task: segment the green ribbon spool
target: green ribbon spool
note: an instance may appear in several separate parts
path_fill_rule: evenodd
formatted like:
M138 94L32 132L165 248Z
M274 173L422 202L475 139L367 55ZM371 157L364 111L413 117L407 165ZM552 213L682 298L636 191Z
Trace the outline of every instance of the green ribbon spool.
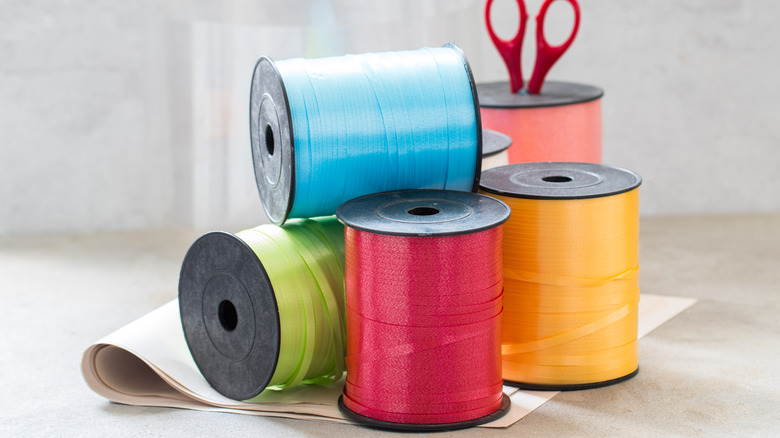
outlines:
M187 253L182 268L179 290L182 323L189 348L204 378L219 392L232 399L256 401L265 390L279 390L304 383L330 384L344 375L345 327L344 263L344 227L333 217L289 221L283 228L267 224L233 234L222 232L208 233L197 240Z

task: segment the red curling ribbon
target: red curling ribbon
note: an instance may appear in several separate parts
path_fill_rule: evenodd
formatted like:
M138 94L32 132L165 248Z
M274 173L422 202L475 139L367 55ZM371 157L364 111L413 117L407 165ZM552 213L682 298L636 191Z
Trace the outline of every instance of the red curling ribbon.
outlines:
M382 421L409 424L441 424L473 420L494 413L502 404L501 344L501 322L503 285L502 264L502 225L487 230L461 235L418 237L380 235L345 227L347 328L347 376L343 400L345 406L358 414Z

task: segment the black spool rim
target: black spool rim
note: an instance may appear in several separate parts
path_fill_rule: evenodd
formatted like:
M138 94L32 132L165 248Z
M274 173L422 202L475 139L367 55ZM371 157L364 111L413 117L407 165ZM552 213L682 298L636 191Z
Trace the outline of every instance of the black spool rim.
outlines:
M450 431L468 428L491 422L505 416L511 407L511 399L504 393L502 393L502 402L500 407L491 414L471 420L451 423L423 424L398 423L375 419L357 413L346 407L343 401L343 395L339 396L338 403L339 410L348 418L353 421L366 427L404 432L421 432Z
M535 162L511 164L490 169L483 172L480 189L487 193L509 197L526 199L555 200L587 199L617 195L636 189L641 185L643 179L637 174L624 168L594 163L568 162ZM549 179L560 176L569 181L556 182L540 181L544 174Z
M505 134L494 130L483 129L482 139L483 137L483 153L482 158L490 157L498 154L508 149L512 144L512 138Z
M635 377L639 371L639 366L637 369L627 375L617 378L599 382L579 384L553 385L548 385L519 382L504 380L504 385L514 387L521 390L544 391L576 391L600 388L620 383Z
M252 249L239 237L224 231L208 232L196 240L185 255L181 270L179 284L179 306L183 332L190 352L200 372L210 385L219 393L234 400L248 400L260 394L268 385L277 367L281 343L281 333L278 306L274 290L265 268ZM229 330L222 325L223 333L216 325L216 312L207 312L206 307L215 308L208 303L220 300L220 305L231 292L235 293L235 286L246 293L246 299L238 292L238 299L230 300L236 311L245 315L238 318L238 324ZM235 282L228 282L229 287L222 289L208 288L215 278L231 277ZM247 333L251 333L251 346L238 347L238 354L232 355L224 350L234 348L229 342L246 343ZM240 325L245 319L251 322Z
M524 88L517 93L510 93L510 84L506 81L491 82L478 84L477 88L480 93L481 106L485 108L514 109L526 109L572 105L584 103L603 98L604 92L601 88L587 84L549 80L544 82L540 94L528 94Z
M439 237L474 233L500 226L508 220L511 212L509 207L502 201L488 196L469 192L434 190L401 190L367 195L346 202L339 207L336 214L340 222L351 228L375 234L414 237ZM419 208L425 210L437 210L430 214L417 215L411 211Z
M277 225L282 225L288 218L294 204L294 200L296 182L295 173L295 155L294 132L290 107L284 80L275 63L270 57L261 56L256 63L253 73L250 91L250 139L255 179L264 211L271 222ZM281 140L277 147L281 155L280 176L276 184L270 184L266 179L262 156L264 152L262 147L264 130L260 123L261 111L260 107L266 95L271 96L276 114L280 115L278 109L283 109L278 134Z
M474 106L477 140L477 153L474 179L474 183L472 187L472 192L478 192L481 175L481 165L483 146L483 134L481 116L480 105L477 86L472 70L465 54L461 48L453 41L442 46L455 50L458 55L462 58L464 66L468 75L473 99Z

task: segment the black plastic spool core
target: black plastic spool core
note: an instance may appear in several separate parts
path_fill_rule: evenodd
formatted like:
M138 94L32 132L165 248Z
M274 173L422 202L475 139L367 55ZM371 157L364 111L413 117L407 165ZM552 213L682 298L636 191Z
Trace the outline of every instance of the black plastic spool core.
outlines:
M482 157L485 158L498 154L508 149L512 144L512 139L507 135L497 131L491 130L483 129L482 133L483 143L483 148Z
M542 180L548 182L552 182L559 183L568 182L572 181L572 178L567 176L559 176L554 175L550 176L542 177Z
M229 332L235 330L238 324L238 316L236 308L230 300L224 300L219 303L218 309L218 314L219 320L224 330Z
M296 180L295 175L295 151L294 136L290 106L284 83L284 79L272 59L264 56L257 61L253 74L250 95L250 137L255 179L263 208L270 221L277 225L283 224L288 218L293 206ZM472 93L476 131L476 161L471 191L476 192L479 186L483 145L481 117L477 87L471 68L463 51L455 43L449 43L442 46L452 50L462 59Z
M517 93L511 93L509 82L499 82L483 83L476 85L479 96L480 106L488 108L536 108L579 104L599 99L604 95L603 89L590 85L556 81L545 81L539 94L528 94L526 90L522 90Z
M460 235L482 231L503 224L509 218L510 208L500 200L475 193L437 190L404 190L368 195L348 201L340 206L336 213L340 221L351 228L376 234L425 237L434 236Z
M274 143L274 134L270 124L266 124L265 135L265 140L267 153L272 156L274 153L275 146Z
M187 252L182 265L179 283L179 305L183 331L192 356L202 375L217 392L234 400L246 400L255 397L266 388L276 370L280 346L280 324L275 293L264 267L251 248L237 236L224 232L210 232L197 239Z
M428 216L437 214L441 212L438 208L432 207L427 207L421 206L423 207L414 207L408 210L407 209L407 213L414 215L421 216Z
M565 162L538 162L534 163L520 163L497 167L483 172L480 187L484 192L517 198L563 200L570 199L583 199L616 195L635 189L641 185L642 180L636 173L620 168L601 164Z
M494 421L504 416L509 410L511 406L511 399L503 393L501 406L494 412L485 416L471 420L451 423L428 424L399 423L380 420L365 416L357 413L348 408L343 402L343 395L339 397L338 402L339 410L348 418L362 425L373 428L407 432L422 432L449 431L463 429L476 426Z

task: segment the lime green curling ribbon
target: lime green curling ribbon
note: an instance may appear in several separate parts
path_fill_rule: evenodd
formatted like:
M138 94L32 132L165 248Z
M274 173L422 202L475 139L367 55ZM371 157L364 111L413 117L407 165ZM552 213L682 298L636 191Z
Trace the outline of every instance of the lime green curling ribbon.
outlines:
M277 367L266 389L278 390L304 383L329 384L341 378L345 370L344 360L345 324L344 263L344 227L333 217L289 221L284 227L264 225L237 233L238 237L250 246L264 266L274 290L279 312L281 342Z

